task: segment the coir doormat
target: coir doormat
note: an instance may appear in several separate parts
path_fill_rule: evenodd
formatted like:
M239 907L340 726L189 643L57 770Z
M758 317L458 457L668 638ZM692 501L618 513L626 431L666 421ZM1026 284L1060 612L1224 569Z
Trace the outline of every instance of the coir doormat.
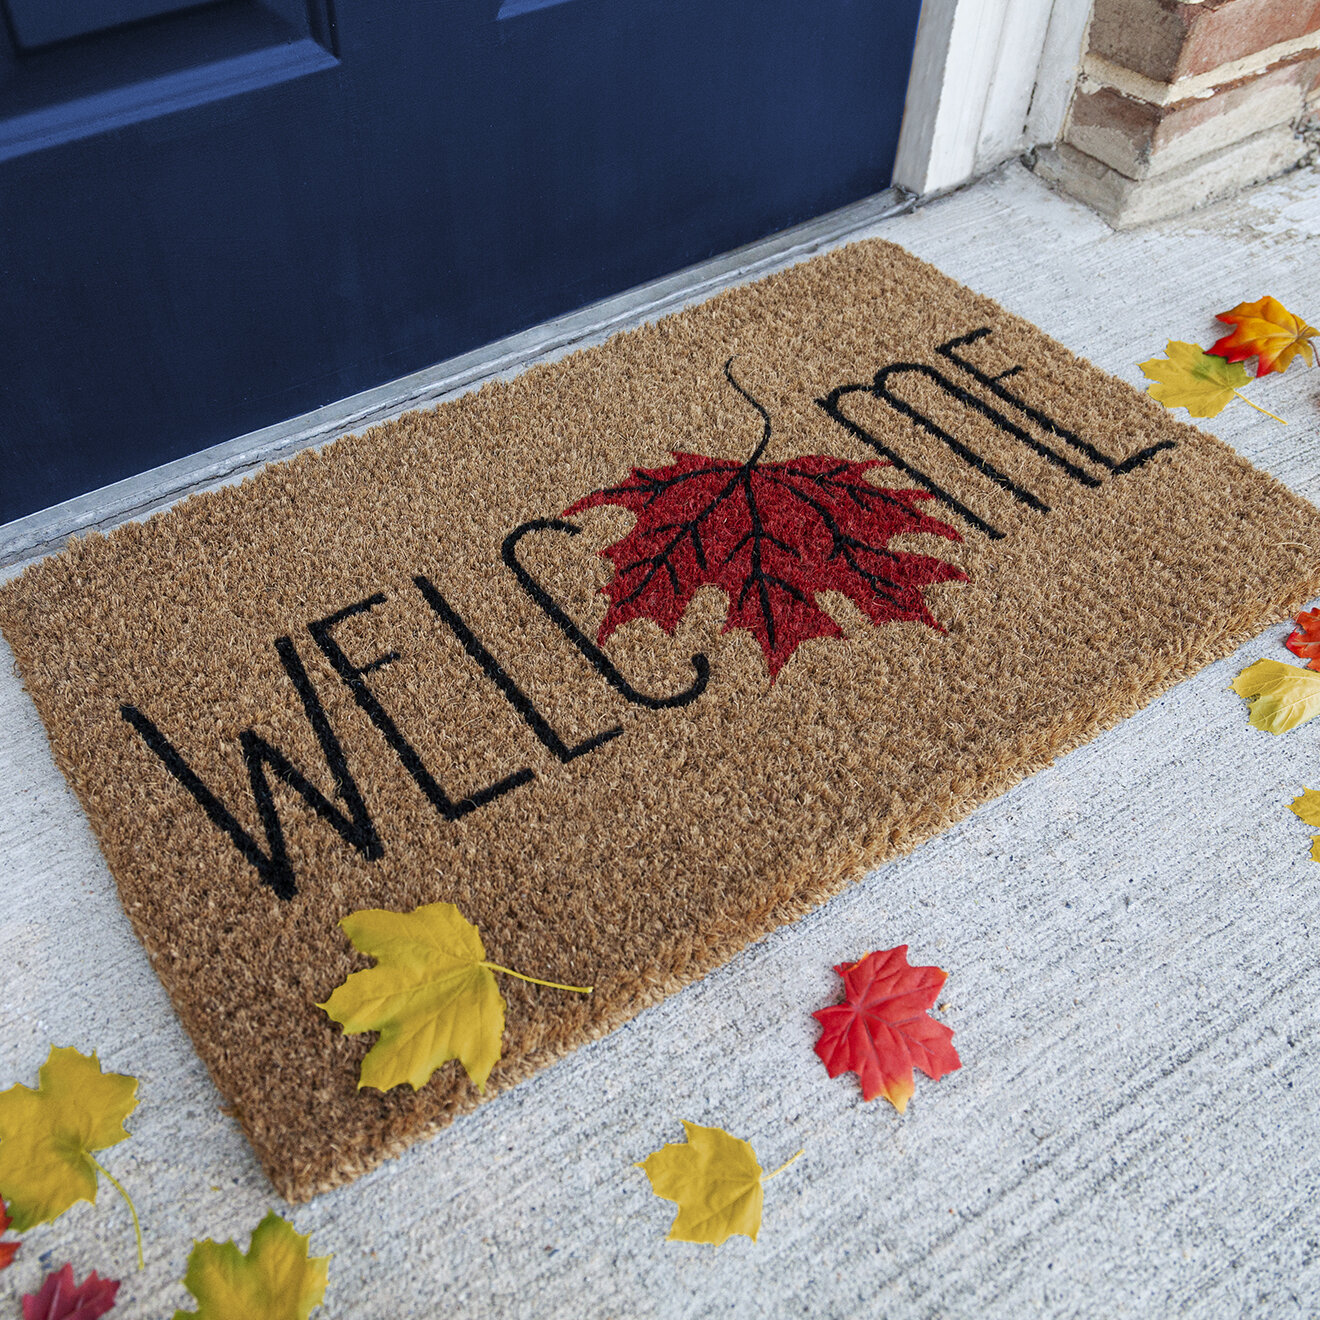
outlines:
M198 1049L281 1193L296 1200L359 1174L480 1099L456 1061L419 1089L358 1090L359 1065L375 1037L346 1034L318 1007L352 971L368 966L338 925L352 911L451 902L480 930L489 960L558 982L595 984L590 998L504 979L507 1027L487 1095L616 1025L1122 717L1320 590L1320 514L1217 442L899 249L879 241L854 245L438 408L342 440L107 537L93 535L30 569L0 594L0 618L61 767L91 818L129 915Z

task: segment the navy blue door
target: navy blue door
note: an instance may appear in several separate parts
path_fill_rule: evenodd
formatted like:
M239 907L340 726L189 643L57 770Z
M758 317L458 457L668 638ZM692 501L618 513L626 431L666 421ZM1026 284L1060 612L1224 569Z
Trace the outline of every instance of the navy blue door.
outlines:
M144 0L0 0L0 522L359 391L879 190L889 183L921 0Z

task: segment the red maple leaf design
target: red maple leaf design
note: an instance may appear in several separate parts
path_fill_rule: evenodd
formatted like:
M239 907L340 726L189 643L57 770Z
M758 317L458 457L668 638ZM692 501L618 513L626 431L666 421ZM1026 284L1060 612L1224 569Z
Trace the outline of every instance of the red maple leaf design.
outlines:
M119 1281L100 1279L94 1270L83 1283L75 1286L72 1264L65 1264L60 1270L47 1276L44 1285L38 1293L25 1295L22 1300L23 1320L98 1320L114 1307Z
M941 629L924 602L923 586L968 578L959 568L931 556L888 549L889 540L903 534L924 533L960 541L955 529L921 512L917 505L932 497L925 491L879 488L865 478L869 469L891 465L881 459L855 463L820 454L778 462L761 462L771 431L770 415L733 380L729 359L724 372L729 382L765 419L762 441L745 463L673 450L674 464L660 469L633 469L623 484L585 496L565 511L567 516L601 505L617 505L636 513L637 521L627 536L601 552L614 563L615 575L603 590L611 601L597 638L602 644L618 626L646 616L672 635L696 591L709 584L722 588L730 600L723 632L741 628L753 633L763 648L772 681L800 643L811 637L842 637L840 626L815 602L818 591L836 590L850 597L876 624L913 619Z
M845 1001L812 1014L824 1028L815 1048L832 1078L850 1070L858 1073L866 1102L882 1094L903 1114L914 1090L914 1066L935 1080L961 1067L959 1056L951 1043L953 1030L927 1016L947 976L939 967L909 967L906 944L890 950L873 952L856 962L839 964L834 970L844 979Z
M7 1268L11 1263L21 1243L15 1242L9 1243L0 1243L0 1270ZM4 1200L0 1196L0 1236L7 1232L11 1224L11 1220L7 1212Z
M1285 645L1292 652L1308 661L1307 667L1314 670L1320 670L1320 609L1299 612L1295 621L1296 627L1286 640Z

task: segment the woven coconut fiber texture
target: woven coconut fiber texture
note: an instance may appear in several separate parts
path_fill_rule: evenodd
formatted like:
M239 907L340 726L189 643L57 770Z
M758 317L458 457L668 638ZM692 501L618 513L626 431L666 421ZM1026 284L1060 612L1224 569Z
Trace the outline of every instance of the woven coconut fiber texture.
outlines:
M375 1036L345 1036L318 1006L364 959L337 924L352 911L450 901L480 930L489 960L549 980L596 986L590 998L501 978L508 1023L487 1096L614 1026L1114 722L1320 591L1320 514L1227 448L899 248L873 240L842 249L521 376L307 454L146 521L73 543L0 591L0 619L62 769L89 815L132 921L198 1049L281 1194L296 1201L357 1175L480 1101L456 1060L420 1088L357 1089L359 1065Z

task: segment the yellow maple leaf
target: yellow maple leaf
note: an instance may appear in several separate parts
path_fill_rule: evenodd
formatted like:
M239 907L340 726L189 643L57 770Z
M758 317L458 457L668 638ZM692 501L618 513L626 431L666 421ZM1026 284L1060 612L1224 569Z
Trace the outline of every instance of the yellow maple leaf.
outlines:
M1304 822L1309 825L1320 827L1320 792L1308 789L1304 787L1301 794L1290 805L1290 809ZM1313 837L1310 855L1314 861L1320 862L1320 835Z
M248 1253L241 1253L234 1242L217 1243L209 1239L194 1244L183 1283L199 1304L197 1311L176 1311L174 1320L306 1320L310 1312L322 1302L327 1284L329 1257L308 1258L310 1235L299 1235L291 1224L271 1211L252 1233Z
M592 987L569 986L530 977L486 960L480 933L450 902L423 905L408 914L372 908L353 913L339 923L356 949L377 960L376 966L350 975L320 1007L349 1034L378 1031L381 1037L362 1061L358 1086L386 1090L406 1082L416 1091L449 1059L457 1059L480 1091L500 1056L506 1004L493 975L498 971L535 984L587 994Z
M1237 694L1251 701L1250 722L1253 726L1272 733L1280 734L1310 720L1320 713L1320 674L1305 668L1269 659L1262 659L1241 672L1231 686Z
M0 1093L0 1194L8 1205L15 1231L22 1232L58 1217L79 1200L96 1201L99 1173L104 1173L123 1195L123 1190L90 1153L128 1139L122 1123L136 1106L137 1079L124 1075L103 1073L95 1054L87 1057L75 1049L52 1047L46 1063L39 1068L37 1089L18 1084Z
M1180 341L1168 341L1166 348L1167 358L1153 359L1139 364L1144 375L1157 383L1147 386L1147 393L1168 408L1185 407L1193 417L1215 417L1237 395L1256 408L1279 421L1284 421L1243 396L1237 387L1248 383L1250 377L1241 365L1204 352L1196 345Z
M1290 805L1290 809L1302 820L1309 825L1320 827L1320 792L1304 788L1302 792Z
M1310 340L1320 332L1290 312L1275 298L1266 296L1253 303L1244 302L1229 311L1217 315L1218 320L1235 327L1231 334L1218 340L1209 351L1234 363L1254 356L1258 358L1257 376L1284 371L1299 352L1310 366L1314 363L1314 351Z
M801 1155L800 1151L772 1174L764 1175L750 1144L720 1129L683 1121L687 1143L668 1143L637 1166L645 1171L656 1195L676 1202L680 1206L666 1239L719 1245L735 1234L743 1234L756 1241L762 1217L763 1183L778 1175Z

